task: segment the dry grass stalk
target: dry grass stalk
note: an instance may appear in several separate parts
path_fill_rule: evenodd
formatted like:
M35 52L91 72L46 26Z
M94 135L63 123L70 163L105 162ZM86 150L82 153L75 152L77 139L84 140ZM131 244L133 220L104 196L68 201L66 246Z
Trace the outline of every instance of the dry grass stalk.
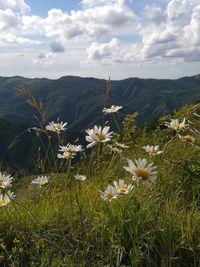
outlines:
M40 127L41 128L37 130L46 131L45 122L45 111L43 102L40 99L37 101L32 94L32 92L26 88L24 87L20 87L15 89L18 90L16 91L29 98L26 101L30 106L37 110L38 113L40 118L38 119Z

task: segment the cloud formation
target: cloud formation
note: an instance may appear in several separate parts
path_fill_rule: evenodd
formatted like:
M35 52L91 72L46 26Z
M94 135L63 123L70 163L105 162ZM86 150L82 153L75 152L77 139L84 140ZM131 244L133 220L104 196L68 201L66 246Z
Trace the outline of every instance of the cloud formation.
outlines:
M48 16L43 20L42 25L44 26L44 30L47 37L57 37L62 40L67 40L72 39L77 37L81 38L82 37L91 39L92 38L98 38L103 37L111 33L115 30L122 33L126 27L134 27L136 23L136 18L134 12L129 8L125 5L121 4L117 3L112 4L108 4L100 6L96 6L89 8L77 11L71 11L70 13L64 12L59 9L53 9L48 12Z
M115 31L123 33L125 28L130 27L134 27L136 24L136 17L133 11L121 1L82 1L83 4L87 5L87 8L81 10L66 12L59 9L52 9L48 11L48 15L44 18L33 15L27 15L31 8L22 0L15 1L5 0L0 0L0 18L0 30L6 31L6 33L10 33L21 35L20 36L37 34L49 38L59 38L59 40L65 41L76 38L81 38L94 39L103 37ZM14 4L10 3L17 2Z
M198 60L200 60L198 52L200 45L200 4L200 0L170 0L165 11L162 12L167 16L161 20L159 24L154 24L146 25L144 20L143 25L140 32L142 36L143 40L143 54L146 59L158 57L164 60L168 60L172 57L187 61L193 58L194 51L197 51L197 55ZM191 53L191 57L189 56Z
M153 63L160 62L178 61L176 62L200 61L199 48L200 50L200 0L170 0L165 10L163 10L159 7L154 5L153 6L147 5L144 9L140 18L138 16L138 30L137 35L143 40L139 43L127 46L126 42L118 42L112 40L107 43L94 42L87 50L87 58L90 63L99 61L101 63L111 64L114 62L149 62Z
M0 10L4 10L2 11L8 10L12 10L15 14L19 14L22 15L28 13L30 11L30 7L26 4L24 0L0 0Z
M15 47L19 50L19 54L24 53L19 49L25 47L32 48L34 43L35 55L41 55L34 58L34 63L39 64L54 64L57 53L66 53L69 49L80 53L84 61L89 65L93 63L103 65L126 63L136 64L145 63L170 62L200 62L200 0L168 0L165 7L154 4L145 5L142 11L134 10L134 3L131 7L128 0L84 0L80 1L79 10L64 11L56 8L49 10L46 17L42 17L31 13L31 9L24 0L0 0L0 46L7 48L7 46Z

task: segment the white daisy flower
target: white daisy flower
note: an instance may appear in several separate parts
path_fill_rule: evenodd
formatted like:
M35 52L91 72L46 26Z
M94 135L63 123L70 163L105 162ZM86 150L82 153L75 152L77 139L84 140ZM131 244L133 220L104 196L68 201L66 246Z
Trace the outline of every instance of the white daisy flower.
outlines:
M85 175L81 175L78 174L74 175L74 178L78 180L83 181L87 178Z
M153 167L153 163L148 163L146 159L142 159L138 158L137 160L136 158L134 163L131 159L127 159L128 163L129 166L124 166L123 168L132 174L132 178L138 182L143 182L141 183L149 184L155 181L156 177L156 171L153 170L157 167Z
M13 182L14 178L8 174L6 173L1 173L0 171L0 188L5 188L13 186L10 184Z
M190 144L194 142L195 138L193 136L189 135L181 136L180 134L179 137L182 141L186 143L190 143Z
M100 125L99 127L95 125L93 129L90 129L86 130L86 132L88 135L87 134L86 139L90 144L87 145L87 148L91 147L97 144L98 143L102 143L110 141L110 140L112 136L113 132L109 132L110 128L110 126L105 126L103 129Z
M104 192L102 191L100 191L100 195L101 199L107 202L111 202L112 200L117 198L119 194L118 193L118 192L115 187L114 187L110 185L109 185Z
M39 177L31 181L32 184L36 184L40 186L40 187L48 183L49 181L49 176L37 176Z
M67 123L59 122L55 122L54 121L50 122L46 127L46 130L56 132L58 135L61 131L65 131L66 129L66 127L64 127L68 124Z
M158 145L154 146L146 145L148 146L143 146L143 149L150 155L148 156L153 156L158 155L164 152L160 150L159 151L159 146Z
M169 128L174 129L176 131L180 131L180 130L185 128L189 125L186 124L186 119L184 118L182 122L179 122L179 119L171 119L171 122L166 122L165 125Z
M67 159L74 158L74 157L78 152L82 152L83 150L82 146L80 145L72 145L68 143L66 146L60 146L60 150L59 151L63 152L62 154L58 154L57 157L60 158Z
M117 181L114 181L114 186L118 193L119 194L127 194L132 190L134 186L129 184L130 185L128 185L123 182L125 181L120 179L117 183Z
M11 193L10 189L6 194L2 194L0 191L0 207L3 206L5 206L11 202L11 200L15 198L16 197L12 191Z
M113 105L109 108L103 108L103 113L108 114L117 113L118 111L119 110L123 108L122 106L115 106Z

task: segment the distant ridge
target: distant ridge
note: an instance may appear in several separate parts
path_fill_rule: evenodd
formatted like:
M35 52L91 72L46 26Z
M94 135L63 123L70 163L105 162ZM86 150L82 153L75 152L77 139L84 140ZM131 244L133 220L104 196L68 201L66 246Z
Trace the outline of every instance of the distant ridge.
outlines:
M77 75L67 75L61 76L58 78L54 78L40 77L27 77L19 75L11 76L1 76L0 74L0 78L10 79L11 78L16 78L32 80L36 79L43 80L48 80L55 81L59 80L63 78L76 78L87 79L102 80L106 81L106 79L102 78L98 78L90 76L85 76L85 77ZM149 77L147 78L143 78L135 76L129 77L122 79L118 80L114 79L111 80L114 81L122 81L130 79L148 80L176 80L188 78L195 78L199 79L200 78L200 74L194 74L196 75L186 76L182 76L178 78L153 78Z
M137 111L140 113L139 122L149 121L171 112L175 108L177 108L185 104L200 101L200 74L194 76L175 79L152 79L130 78L119 80L112 80L109 98L105 99L105 88L106 80L102 79L98 79L91 77L84 78L76 76L64 76L57 79L37 78L25 78L20 76L8 77L0 77L0 118L24 124L35 125L37 122L33 115L33 109L25 103L26 98L18 93L15 88L23 86L31 90L34 96L44 102L46 110L46 121L55 120L59 117L62 121L67 121L72 130L83 131L84 129L102 121L102 107L113 104L122 105L124 110L119 114L123 115Z

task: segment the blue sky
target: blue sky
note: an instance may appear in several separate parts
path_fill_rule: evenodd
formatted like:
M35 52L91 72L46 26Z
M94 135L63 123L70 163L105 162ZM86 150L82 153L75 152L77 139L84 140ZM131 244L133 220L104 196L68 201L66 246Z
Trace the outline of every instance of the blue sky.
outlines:
M200 65L200 0L159 0L155 1L139 0L52 0L37 1L33 0L0 0L0 76L6 76L19 75L27 77L39 77L58 78L65 75L92 76L107 79L110 75L114 79L121 79L129 77L175 78L183 76L198 74Z
M43 1L37 0L27 0L26 2L31 8L31 13L36 15L45 16L47 15L48 11L49 10L55 8L62 9L63 11L78 10L80 7L80 2L75 0L69 1L71 0L41 0Z
M47 0L41 0L43 1L35 0L26 0L26 2L31 8L31 13L36 15L45 16L47 15L48 10L55 8L61 9L64 11L79 10L81 6L81 5L80 1L74 0ZM128 2L127 0L127 5L132 8L138 13L143 10L144 6L147 5L154 5L158 4L162 7L166 6L167 0L160 0L155 1L147 0L129 0Z

